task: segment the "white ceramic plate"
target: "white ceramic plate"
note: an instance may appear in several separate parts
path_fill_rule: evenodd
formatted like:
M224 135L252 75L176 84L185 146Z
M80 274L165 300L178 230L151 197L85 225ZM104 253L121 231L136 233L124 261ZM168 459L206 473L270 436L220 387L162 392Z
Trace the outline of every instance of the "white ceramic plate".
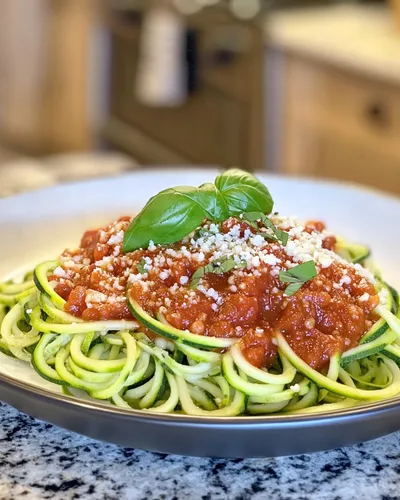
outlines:
M110 222L118 216L133 214L140 210L150 197L164 188L179 185L196 185L213 180L218 173L213 170L156 170L152 169L117 178L91 181L55 187L0 200L0 277L5 277L20 268L25 268L44 260L56 257L67 247L76 247L86 229ZM400 291L400 271L398 252L400 245L400 232L396 226L400 216L400 200L389 196L360 187L307 180L290 179L259 174L268 187L275 201L275 210L286 215L296 215L304 219L315 219L325 221L329 229L351 241L368 244L387 281ZM193 451L176 442L163 442L161 438L144 441L133 434L129 437L111 432L101 433L83 426L79 419L79 411L90 411L109 426L108 416L136 421L148 426L151 421L157 427L160 423L177 425L178 432L182 432L184 421L211 429L226 424L226 420L213 420L187 417L162 416L156 419L140 412L128 412L96 403L77 401L62 395L56 386L43 380L26 364L8 357L0 353L0 397L18 408L68 428L110 441L152 449L189 454L218 455L218 440ZM362 440L400 428L400 424L389 424L385 427L358 437L356 433L344 440L339 436L331 443L321 438L314 446L296 445L294 439L290 445L264 451L268 455L304 452ZM272 417L244 417L247 426L249 421L257 422L264 430L276 422L283 426L295 422L310 422L310 418L276 416ZM255 439L251 446L246 445L243 439L239 446L224 452L224 456L251 456L263 454ZM391 409L399 418L400 410L392 404ZM343 412L352 416L359 414L359 410ZM235 419L231 431L243 417ZM384 405L374 405L381 411L385 410ZM71 411L70 419L65 419L66 412ZM71 416L75 410L77 421Z

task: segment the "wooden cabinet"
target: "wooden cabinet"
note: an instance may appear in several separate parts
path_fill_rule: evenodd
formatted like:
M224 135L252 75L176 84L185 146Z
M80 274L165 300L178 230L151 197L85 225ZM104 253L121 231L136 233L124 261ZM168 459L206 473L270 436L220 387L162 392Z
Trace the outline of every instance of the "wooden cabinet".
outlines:
M198 82L196 91L189 94L183 105L171 108L147 106L138 101L134 91L137 73L141 23L130 23L120 16L110 16L112 37L110 115L105 134L107 140L113 145L130 153L141 163L166 164L201 164L231 166L239 166L251 170L263 168L264 164L262 135L264 130L263 115L263 75L264 49L262 31L258 27L239 23L217 9L210 10L189 18L189 27L195 31L197 39L197 64ZM243 43L240 50L221 61L217 45L229 31L243 35Z
M42 154L86 150L92 146L91 113L93 94L98 86L98 78L95 82L91 81L93 65L91 59L91 46L94 31L99 25L97 14L97 2L90 0L36 0L27 2L23 0L7 0L1 2L0 27L0 139L13 149L23 151L29 154Z
M400 87L375 80L337 68L293 55L285 55L283 59L282 79L283 83L282 104L283 119L280 163L282 171L292 174L309 175L361 183L400 194Z
M114 42L114 49L119 58L115 63L116 70L112 98L112 116L117 117L130 127L139 129L141 133L156 141L192 162L208 163L211 159L217 163L226 163L245 162L245 145L241 135L241 124L244 120L245 109L241 102L232 98L226 93L219 92L214 86L208 86L190 96L184 105L174 108L152 107L143 105L136 99L134 91L136 72L136 46L134 41L121 40L117 38ZM143 159L152 162L152 153L150 149Z

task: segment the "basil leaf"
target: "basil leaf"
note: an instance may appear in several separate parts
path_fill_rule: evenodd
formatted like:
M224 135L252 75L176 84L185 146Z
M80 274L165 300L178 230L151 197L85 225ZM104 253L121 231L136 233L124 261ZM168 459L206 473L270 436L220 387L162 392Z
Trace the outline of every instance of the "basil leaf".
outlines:
M222 194L226 204L229 215L237 215L246 212L258 211L264 214L272 212L273 206L273 200L266 186L255 177L249 173L238 169L231 169L218 176L215 180L215 186Z
M275 236L271 236L270 234L263 232L259 231L258 233L266 239L272 241L280 241L284 247L286 246L289 238L289 234L281 229L277 228L267 216L260 212L245 212L242 219L251 224L252 224L256 221L261 220L264 226L268 228L273 232ZM255 228L258 229L258 226Z
M215 221L225 220L228 216L226 204L222 196L213 184L207 183L198 188L186 186L166 189L150 199L144 208L132 222L125 233L123 248L123 253L147 247L150 240L157 244L171 244L183 238L200 225L205 217Z
M317 276L317 270L314 261L307 261L307 262L297 265L294 267L285 271L281 271L279 274L280 281L285 282L290 284L285 290L285 294L290 296L297 292L301 287L305 283L313 278Z
M202 238L207 237L215 234L212 232L202 227L200 227L195 233L192 238L196 241L200 238Z
M256 234L258 234L264 238L265 240L273 242L277 242L279 241L275 236L271 234L266 232L260 232Z
M287 296L291 296L295 294L303 285L305 283L301 282L296 282L298 283L292 283L287 287L286 288L284 292Z
M247 212L241 215L243 221L244 221L254 229L258 232L259 232L259 227L257 222L263 219L264 215L260 212Z
M311 260L304 263L295 266L285 271L281 271L279 275L279 279L284 282L287 282L288 278L292 280L294 278L300 281L305 282L317 276L317 272L314 261Z
M205 216L204 208L199 204L193 200L193 191L198 191L198 188L183 187L167 189L152 197L140 213L132 221L125 234L123 245L123 252L127 252L142 248L146 248L151 240L155 243L160 244L171 244L182 239L201 224ZM207 194L203 199L207 199Z
M205 274L210 273L221 275L226 273L234 269L245 267L247 266L247 262L242 262L238 263L231 257L222 257L224 258L214 260L205 266L200 268L193 274L189 287L191 289L196 289L201 279Z
M228 218L229 214L226 203L222 194L213 183L207 183L202 185L192 194L188 194L195 202L202 206L205 212L205 216L209 219L215 222L219 222Z
M286 246L289 238L289 234L286 232L276 227L272 222L266 215L263 220L264 225L273 231L277 239L281 242L283 246Z
M289 238L289 234L286 232L279 229L277 229L279 233L277 235L278 238L281 242L283 246L286 246L288 242Z
M303 281L298 279L298 278L290 276L286 276L284 275L285 273L286 272L282 271L279 276L280 280L281 281L285 283L303 283Z
M201 278L206 274L212 272L214 268L212 263L209 263L209 264L198 269L196 271L192 276L192 278L189 287L191 289L196 289L199 283Z
M213 272L216 274L224 274L230 271L236 267L236 263L233 258L223 258L213 261L214 268Z
M255 212L247 212L243 213L243 220L245 220L247 222L252 222L263 221L263 220L265 216L266 215L261 212L253 211Z
M145 259L143 258L142 257L136 266L136 267L139 273L142 274L146 273L146 269L144 267L146 263Z
M217 177L214 184L206 183L197 188L185 186L167 189L150 199L138 216L132 221L125 234L123 246L123 253L147 247L150 240L157 244L171 244L179 241L200 225L205 217L214 222L219 222L226 219L230 216L237 215L245 211L260 211L267 214L272 210L273 202L270 194L267 188L251 174L237 169L232 169Z

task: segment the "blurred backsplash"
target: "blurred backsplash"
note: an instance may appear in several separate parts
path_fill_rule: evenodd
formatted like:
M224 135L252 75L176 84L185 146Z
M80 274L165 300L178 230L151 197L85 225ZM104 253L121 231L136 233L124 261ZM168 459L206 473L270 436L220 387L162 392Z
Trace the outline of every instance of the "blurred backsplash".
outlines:
M118 160L132 158L132 165L237 165L250 170L267 170L289 175L303 175L357 182L400 194L400 23L397 16L400 0L369 2L346 2L320 0L1 0L0 5L0 164L0 176L13 167L10 158L27 157L37 165L40 160L46 171L55 167L49 156L82 153L91 166L109 151L116 151Z

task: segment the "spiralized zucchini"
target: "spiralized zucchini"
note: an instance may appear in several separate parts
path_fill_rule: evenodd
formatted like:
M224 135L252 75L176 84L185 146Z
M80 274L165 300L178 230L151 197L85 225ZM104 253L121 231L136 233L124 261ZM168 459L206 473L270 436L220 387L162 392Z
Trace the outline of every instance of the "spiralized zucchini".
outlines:
M394 397L400 393L400 328L398 294L388 286L388 300L375 309L380 319L361 340L360 345L342 354L333 355L325 375L314 370L295 354L282 334L276 333L279 358L270 370L256 368L247 361L237 343L222 352L212 347L212 337L204 348L194 345L189 335L171 338L162 345L152 341L141 331L136 321L106 321L86 322L64 312L64 301L54 291L46 277L57 266L57 262L40 264L34 273L34 281L30 273L21 283L8 282L0 285L0 350L5 354L29 362L42 378L62 386L65 394L79 394L79 390L98 400L109 401L120 408L142 410L151 412L223 417L242 415L264 415L278 413L316 413L347 408L365 402ZM165 325L165 318L151 319L151 324Z

